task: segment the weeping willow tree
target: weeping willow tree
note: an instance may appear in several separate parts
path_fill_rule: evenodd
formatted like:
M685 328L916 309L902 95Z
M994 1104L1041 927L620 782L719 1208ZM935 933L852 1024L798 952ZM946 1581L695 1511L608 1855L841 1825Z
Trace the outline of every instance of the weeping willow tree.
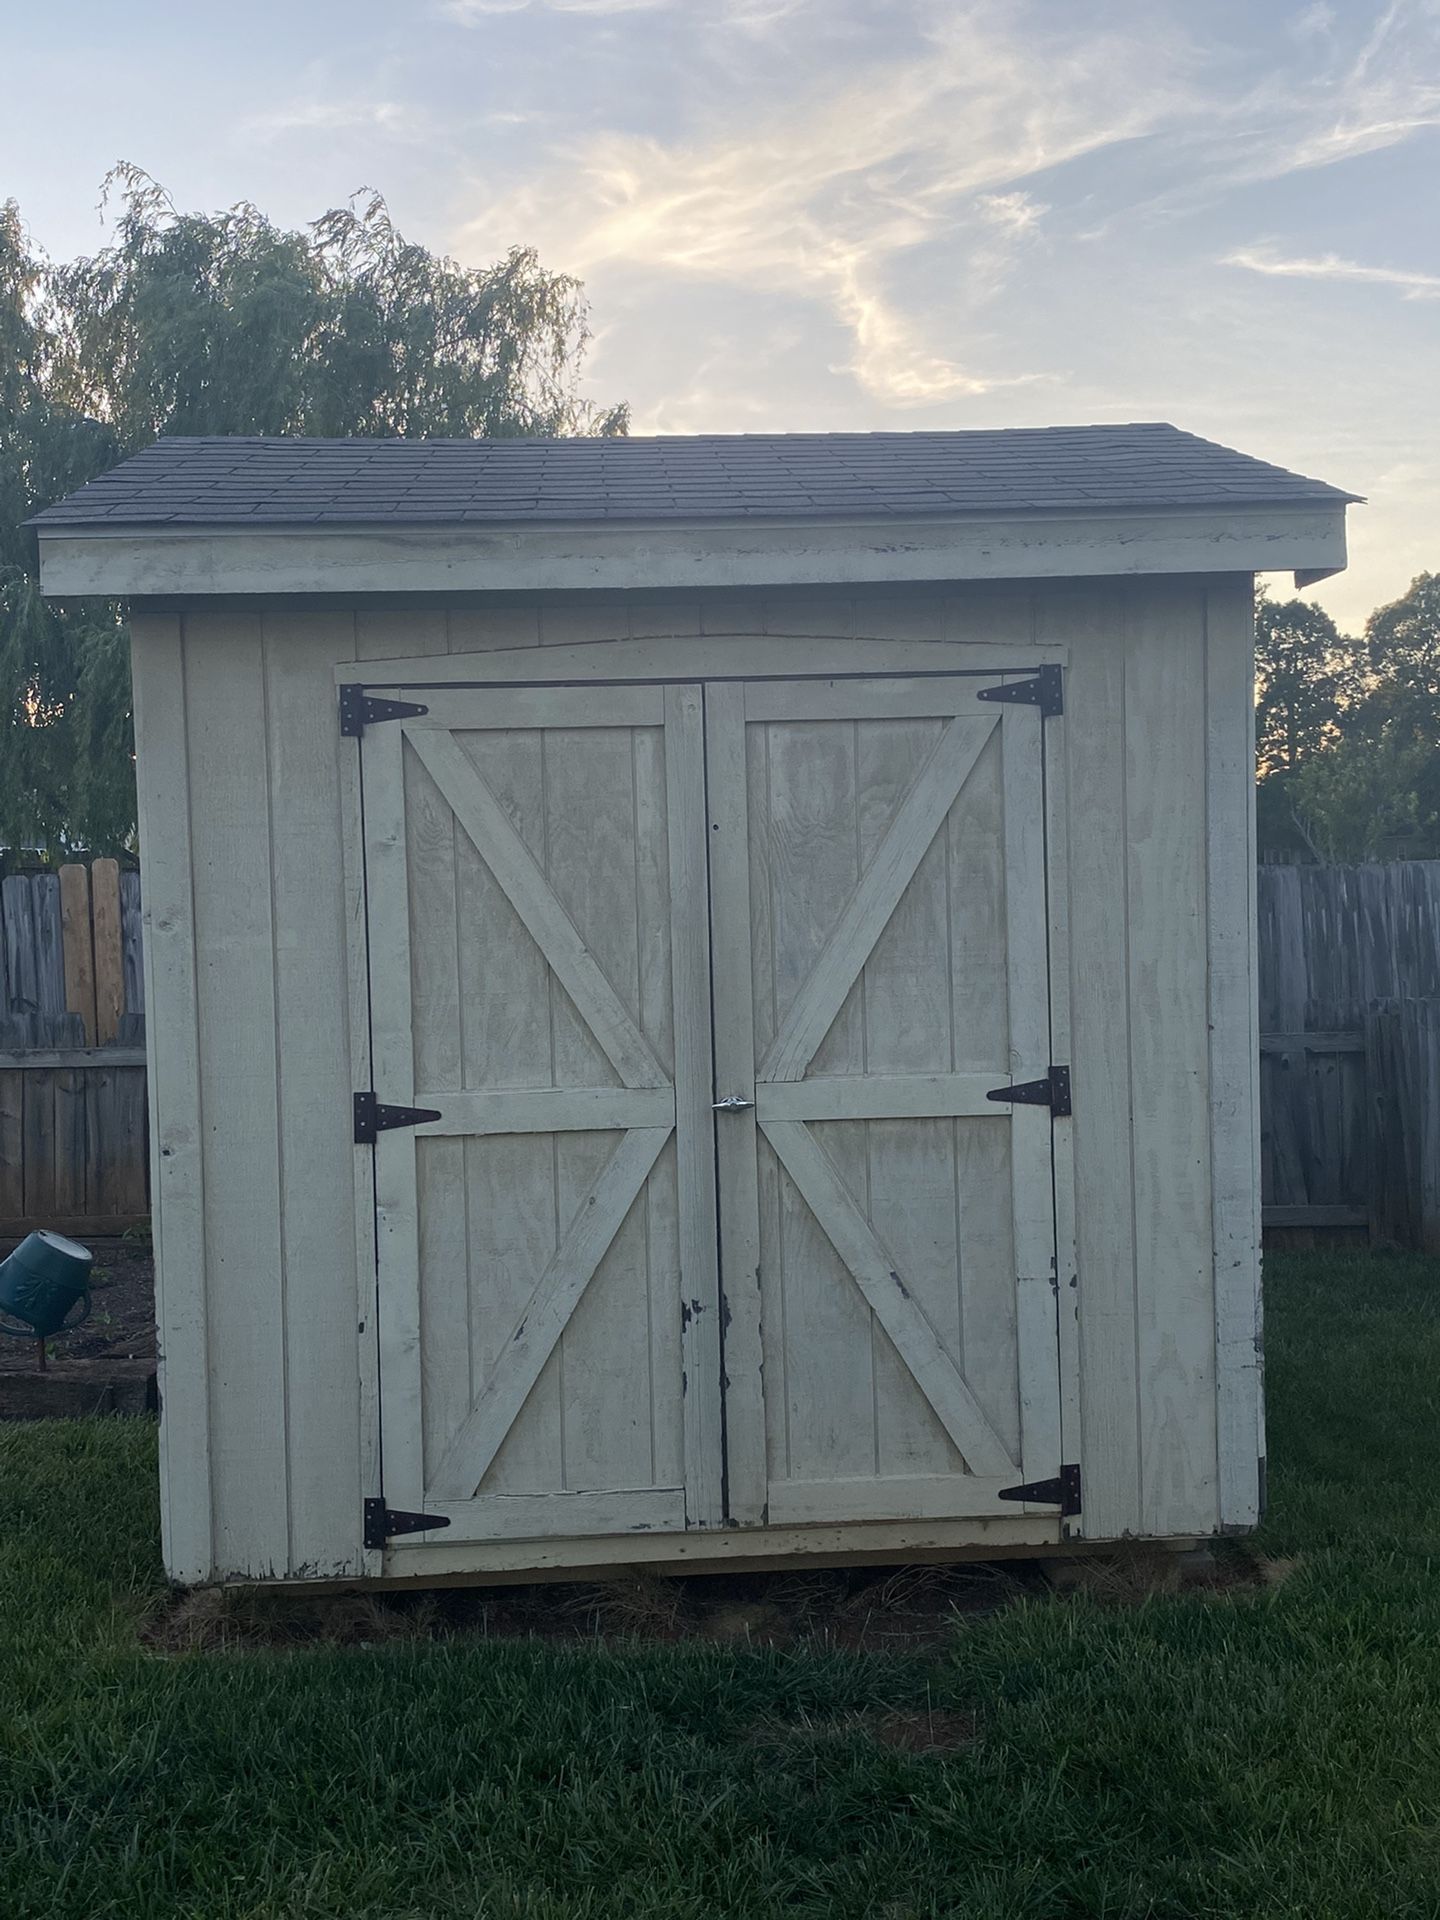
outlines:
M0 760L0 849L123 851L134 839L134 784L124 607L92 600L52 605L38 596L34 541L22 521L162 434L303 434L327 436L498 436L625 432L625 408L597 409L580 396L578 381L589 333L582 287L519 247L495 265L471 270L403 239L380 196L364 195L298 231L283 231L247 202L215 215L182 213L147 174L125 165L105 183L117 211L110 244L94 255L56 266L30 242L14 202L0 206L0 683L10 704L8 748Z

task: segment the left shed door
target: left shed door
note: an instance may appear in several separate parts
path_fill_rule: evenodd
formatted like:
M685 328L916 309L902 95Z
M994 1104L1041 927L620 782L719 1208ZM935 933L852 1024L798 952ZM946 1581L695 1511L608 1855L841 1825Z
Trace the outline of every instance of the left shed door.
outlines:
M707 921L687 897L705 884L703 710L698 687L433 689L430 714L368 726L361 742L373 1088L379 1103L435 1109L439 1120L380 1132L375 1147L382 1480L388 1506L447 1515L445 1541L676 1530L721 1518L719 1368Z

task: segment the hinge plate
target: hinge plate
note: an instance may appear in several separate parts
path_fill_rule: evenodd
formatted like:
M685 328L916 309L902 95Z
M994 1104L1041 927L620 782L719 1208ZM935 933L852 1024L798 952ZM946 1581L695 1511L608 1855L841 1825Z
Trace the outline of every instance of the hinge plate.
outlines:
M368 695L359 683L343 683L339 689L340 732L343 737L360 738L366 726L389 720L423 716L429 713L428 706Z
M1078 1464L1064 1464L1055 1478L1022 1484L1015 1487L999 1490L998 1497L1003 1500L1021 1502L1029 1504L1058 1506L1062 1517L1071 1517L1081 1512L1081 1472Z
M976 698L988 701L1039 706L1042 718L1058 717L1064 710L1062 669L1057 663L1040 666L1033 677L980 689Z
M1049 1106L1053 1117L1066 1117L1072 1114L1070 1069L1068 1065L1052 1065L1046 1078L994 1089L987 1092L986 1097L990 1101Z
M382 1550L390 1538L403 1535L448 1527L451 1523L449 1517L388 1508L383 1498L366 1498L363 1503L363 1543L368 1550Z
M440 1110L414 1107L380 1104L371 1090L354 1094L354 1140L356 1144L373 1144L379 1132L419 1125L443 1118Z

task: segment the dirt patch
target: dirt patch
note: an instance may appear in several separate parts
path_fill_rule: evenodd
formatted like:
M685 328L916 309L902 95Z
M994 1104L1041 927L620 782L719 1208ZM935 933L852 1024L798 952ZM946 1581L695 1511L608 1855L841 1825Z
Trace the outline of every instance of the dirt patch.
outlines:
M148 1242L136 1240L96 1249L90 1318L74 1329L56 1335L47 1343L45 1372L38 1370L35 1341L22 1337L0 1337L0 1418L74 1417L93 1412L139 1412L153 1408L152 1378L156 1359L153 1256Z
M148 1243L136 1240L96 1250L91 1284L92 1308L89 1319L76 1328L54 1336L47 1347L49 1370L77 1369L95 1362L152 1362L156 1353L153 1255ZM33 1343L19 1338L6 1340L0 1351L0 1372L31 1371L34 1366Z
M1059 1594L1082 1593L1115 1606L1137 1605L1157 1595L1202 1592L1218 1594L1251 1591L1278 1584L1290 1569L1279 1575L1241 1539L1218 1538L1188 1551L1175 1551L1156 1543L1136 1542L1110 1550L1045 1561L1045 1573L1052 1588Z
M703 1642L760 1648L821 1647L853 1652L913 1652L939 1647L952 1638L958 1618L1003 1607L1044 1587L1038 1571L1021 1566L899 1567L666 1579L650 1576L594 1584L435 1589L423 1592L321 1595L236 1588L178 1594L151 1623L143 1637L158 1651L335 1644L370 1645L398 1638L519 1637L598 1644Z

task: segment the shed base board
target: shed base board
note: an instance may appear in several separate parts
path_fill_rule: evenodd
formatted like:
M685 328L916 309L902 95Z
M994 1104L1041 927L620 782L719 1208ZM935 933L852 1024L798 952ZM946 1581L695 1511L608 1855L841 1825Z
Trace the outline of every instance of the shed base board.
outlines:
M1016 1560L1063 1561L1106 1557L1124 1543L1053 1539L1046 1541L853 1549L827 1548L811 1552L770 1554L741 1553L726 1557L647 1560L614 1557L588 1565L393 1573L366 1578L260 1581L229 1579L216 1583L226 1592L252 1592L260 1585L268 1591L307 1596L368 1592L401 1592L422 1588L451 1589L607 1582L645 1574L667 1578L713 1576L906 1564L939 1567ZM1183 1555L1205 1544L1193 1537L1145 1541L1148 1547Z

